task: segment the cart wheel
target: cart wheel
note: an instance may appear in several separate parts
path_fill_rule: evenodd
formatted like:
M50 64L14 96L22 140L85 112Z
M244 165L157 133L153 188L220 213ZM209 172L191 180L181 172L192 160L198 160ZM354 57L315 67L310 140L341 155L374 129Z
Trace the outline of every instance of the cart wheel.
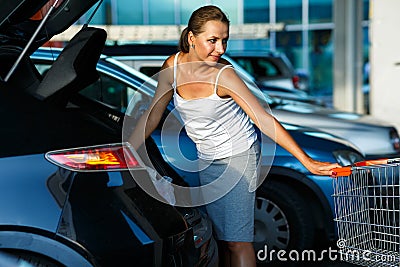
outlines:
M306 204L303 197L291 187L285 184L274 181L268 181L266 184L258 189L255 207L255 229L254 246L256 253L260 250L264 250L266 245L269 251L288 250L294 249L298 251L309 248L313 245L314 237L314 223L309 208Z

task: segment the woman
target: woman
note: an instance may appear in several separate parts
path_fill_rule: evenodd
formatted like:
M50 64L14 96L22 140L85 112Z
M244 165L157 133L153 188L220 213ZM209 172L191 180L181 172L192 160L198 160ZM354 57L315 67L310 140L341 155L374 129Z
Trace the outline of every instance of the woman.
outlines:
M200 161L200 181L202 185L212 183L217 179L233 180L224 192L204 192L205 197L209 194L221 194L217 199L206 205L207 212L213 222L215 232L219 241L222 254L220 258L225 266L256 266L255 252L252 245L254 226L254 204L255 198L254 183L257 179L260 149L253 123L266 135L294 155L310 172L320 175L331 175L332 170L340 165L316 161L309 157L297 144L289 134L274 117L267 113L227 61L221 58L226 50L229 33L229 20L218 7L209 5L200 8L193 12L188 22L188 26L182 33L179 46L180 52L169 57L164 63L158 78L158 85L155 96L150 107L140 119L136 129L145 129L141 138L136 130L129 140L137 149L157 126L166 107L172 98L184 122L187 134L196 144Z

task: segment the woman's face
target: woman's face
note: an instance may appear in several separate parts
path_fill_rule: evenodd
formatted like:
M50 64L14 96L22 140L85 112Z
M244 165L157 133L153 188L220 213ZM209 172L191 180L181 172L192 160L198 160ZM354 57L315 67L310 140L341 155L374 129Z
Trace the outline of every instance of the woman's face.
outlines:
M196 36L192 35L190 37L189 43L195 45L194 51L197 57L197 60L210 62L211 63L217 63L222 55L225 53L227 47L227 43L229 36L229 29L227 24L220 21L214 21L208 21L204 26L204 31Z

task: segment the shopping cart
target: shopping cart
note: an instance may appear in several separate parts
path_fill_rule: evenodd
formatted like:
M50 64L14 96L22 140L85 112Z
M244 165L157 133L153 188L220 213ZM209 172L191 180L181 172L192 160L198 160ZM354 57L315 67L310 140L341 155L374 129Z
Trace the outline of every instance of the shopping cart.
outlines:
M400 159L386 159L361 162L349 167L338 168L334 170L334 192L335 220L338 232L338 239L337 244L341 260L363 266L400 266L400 196L399 192L400 182Z

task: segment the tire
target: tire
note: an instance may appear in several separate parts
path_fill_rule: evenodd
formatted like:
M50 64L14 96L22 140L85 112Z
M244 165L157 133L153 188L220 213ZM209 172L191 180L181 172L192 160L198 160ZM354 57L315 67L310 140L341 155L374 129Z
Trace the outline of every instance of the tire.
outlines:
M9 254L15 257L20 261L21 265L22 266L27 266L25 265L21 263L22 262L30 264L28 266L41 267L64 267L64 265L46 256L26 251L20 251L12 250L7 252L9 253Z
M265 184L258 189L255 206L255 228L254 245L255 251L264 250L267 245L268 251L275 250L295 250L299 251L312 247L314 241L315 229L310 209L305 200L297 191L286 184L279 182L267 180Z

